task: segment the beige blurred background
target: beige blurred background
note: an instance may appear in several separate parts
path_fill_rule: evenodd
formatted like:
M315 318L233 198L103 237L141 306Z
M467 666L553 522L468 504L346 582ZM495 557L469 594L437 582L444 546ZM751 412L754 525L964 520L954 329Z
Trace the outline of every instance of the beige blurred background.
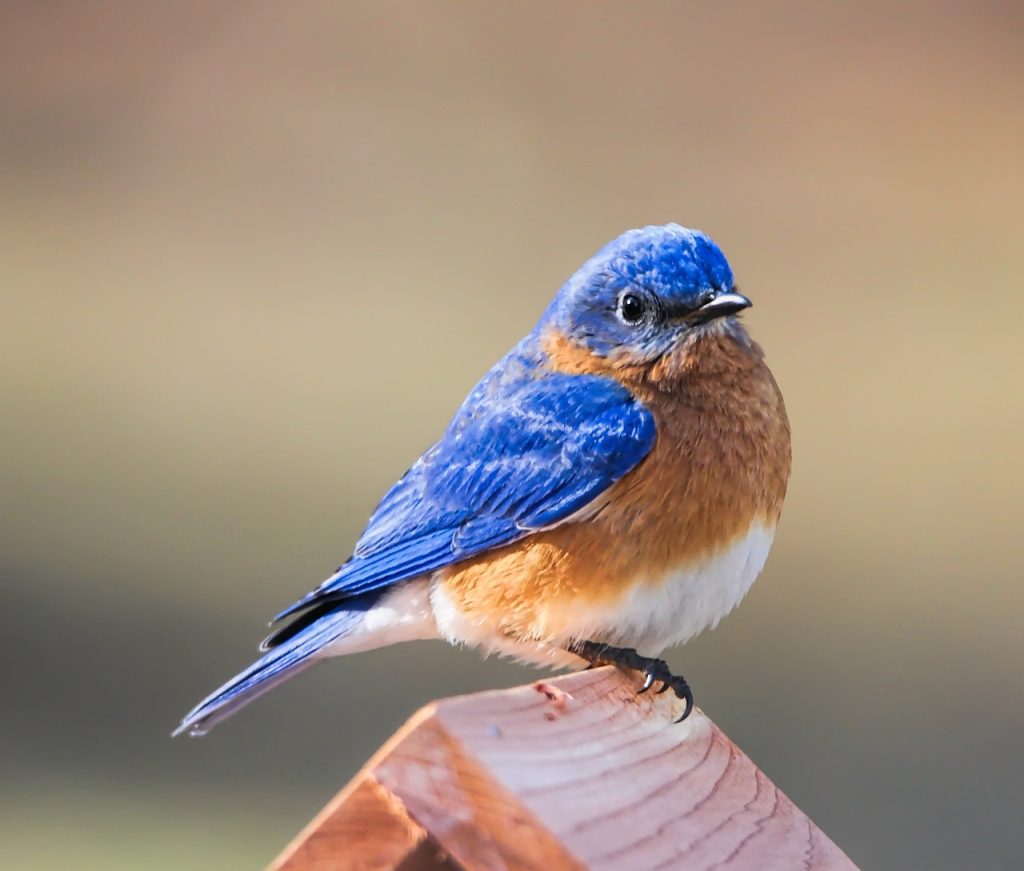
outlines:
M251 660L267 617L320 580L346 556L378 496L438 434L473 382L531 325L562 281L601 244L627 227L673 220L711 232L757 305L747 317L787 396L796 440L792 487L773 558L744 605L715 632L672 654L707 710L857 862L868 868L1018 868L1024 859L1022 444L1024 440L1024 12L1014 3L544 4L188 3L5 3L0 14L0 434L2 665L0 863L4 868L254 868L267 861L414 709L435 696L524 682L536 673L433 643L334 661L276 691L201 741L167 737L196 699Z

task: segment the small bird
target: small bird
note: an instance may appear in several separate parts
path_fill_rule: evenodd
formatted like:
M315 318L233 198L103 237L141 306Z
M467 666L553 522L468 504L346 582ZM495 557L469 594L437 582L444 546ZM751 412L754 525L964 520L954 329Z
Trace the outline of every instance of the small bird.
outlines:
M364 651L408 640L439 638L547 666L614 664L644 673L643 692L655 683L685 701L683 720L694 706L691 689L658 655L715 625L741 601L766 561L784 500L791 460L789 425L782 396L762 354L736 316L752 304L734 285L732 272L720 248L702 232L670 224L630 230L601 249L564 284L537 324L471 391L438 442L423 454L381 500L349 559L319 586L279 614L273 622L290 619L263 641L261 658L194 707L175 732L199 735L269 689L325 657Z

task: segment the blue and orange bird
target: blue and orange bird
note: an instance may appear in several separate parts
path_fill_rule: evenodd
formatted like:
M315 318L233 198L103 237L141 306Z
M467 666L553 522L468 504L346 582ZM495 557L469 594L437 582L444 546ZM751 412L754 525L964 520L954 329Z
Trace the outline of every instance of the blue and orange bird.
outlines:
M783 399L762 353L735 316L752 303L735 288L732 272L718 245L702 233L673 224L629 230L599 251L567 281L534 328L472 390L442 436L383 497L348 560L325 581L274 619L291 618L262 643L263 656L191 710L175 733L201 734L251 700L321 659L410 640L439 638L544 665L615 664L644 673L643 688L672 689L691 711L692 691L657 655L715 625L739 603L765 564L784 499L790 467L790 432Z

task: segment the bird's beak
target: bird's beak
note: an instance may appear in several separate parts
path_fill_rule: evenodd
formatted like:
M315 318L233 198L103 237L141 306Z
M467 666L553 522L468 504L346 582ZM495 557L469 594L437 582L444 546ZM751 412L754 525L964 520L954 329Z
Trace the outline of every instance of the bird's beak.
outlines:
M751 300L736 291L727 291L719 294L711 300L691 313L687 320L693 325L699 325L724 316L732 315L752 306Z

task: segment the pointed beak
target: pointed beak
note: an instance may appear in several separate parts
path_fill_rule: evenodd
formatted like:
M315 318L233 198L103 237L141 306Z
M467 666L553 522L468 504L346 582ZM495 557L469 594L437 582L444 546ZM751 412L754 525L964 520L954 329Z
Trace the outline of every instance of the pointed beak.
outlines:
M688 319L692 325L699 325L721 317L732 315L752 306L751 300L736 291L727 291L719 294L699 308L692 312Z

